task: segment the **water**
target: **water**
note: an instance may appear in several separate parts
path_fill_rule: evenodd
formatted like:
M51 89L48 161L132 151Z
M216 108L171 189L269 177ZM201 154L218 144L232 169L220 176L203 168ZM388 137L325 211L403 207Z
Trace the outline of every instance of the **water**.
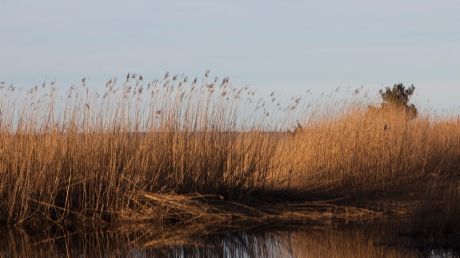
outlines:
M383 257L458 257L456 253L446 250L432 248L420 247L416 241L396 235L388 235L388 228L361 226L344 228L320 227L307 227L286 229L263 229L239 232L225 232L209 234L205 231L184 229L157 229L127 230L124 234L122 230L112 231L108 230L78 231L69 232L58 229L53 229L53 233L44 234L39 232L32 234L22 229L5 229L0 232L0 257L244 257Z

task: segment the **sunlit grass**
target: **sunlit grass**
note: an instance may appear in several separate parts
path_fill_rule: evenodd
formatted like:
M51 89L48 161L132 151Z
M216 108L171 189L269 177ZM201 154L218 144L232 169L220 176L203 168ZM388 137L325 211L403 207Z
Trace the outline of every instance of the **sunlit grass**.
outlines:
M380 198L426 199L425 191L428 187L434 192L458 180L460 163L460 124L456 119L432 119L429 114L421 114L417 119L409 121L400 111L368 112L369 99L337 104L335 109L316 108L296 97L286 104L278 102L276 93L267 93L265 98L260 98L248 87L234 87L228 78L211 78L208 72L202 80L166 74L163 79L147 82L139 75L130 74L121 82L114 79L107 82L104 92L96 92L88 89L86 79L62 92L54 83L38 85L20 92L12 85L1 84L0 113L0 221L10 224L49 222L58 223L118 222L122 221L168 223L205 221L216 225L233 221L252 223L272 223L276 221L317 222L333 218L357 220L379 216L386 211L361 204L365 200L370 202Z

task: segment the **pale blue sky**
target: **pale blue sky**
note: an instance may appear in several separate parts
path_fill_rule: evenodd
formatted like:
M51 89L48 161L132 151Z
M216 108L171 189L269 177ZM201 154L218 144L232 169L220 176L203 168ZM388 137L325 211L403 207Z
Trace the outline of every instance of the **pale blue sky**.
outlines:
M459 107L460 100L460 1L391 0L383 1L362 0L350 1L338 0L300 1L176 0L160 1L144 0L76 1L54 0L28 1L24 0L0 0L0 80L26 86L43 81L55 79L62 84L77 82L83 77L88 77L94 86L114 76L122 77L128 72L138 72L150 79L158 78L166 71L200 77L209 68L215 75L228 76L241 85L249 84L258 89L276 90L294 94L310 89L317 92L332 90L340 86L363 87L372 89L400 82L416 85L420 103L431 98L431 105L448 108Z

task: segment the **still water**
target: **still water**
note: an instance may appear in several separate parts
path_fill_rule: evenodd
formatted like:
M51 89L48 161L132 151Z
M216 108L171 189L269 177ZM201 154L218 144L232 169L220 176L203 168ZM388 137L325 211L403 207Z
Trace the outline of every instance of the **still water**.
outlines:
M52 235L40 234L32 235L21 229L8 229L0 230L0 257L409 257L458 257L457 253L446 250L421 247L412 240L395 235L387 236L387 229L363 226L348 228L316 227L286 228L245 231L241 232L226 232L211 234L195 232L191 234L185 234L179 229L171 230L151 230L146 233L142 231L135 233L122 233L118 230L116 232L111 231L73 232L55 230Z

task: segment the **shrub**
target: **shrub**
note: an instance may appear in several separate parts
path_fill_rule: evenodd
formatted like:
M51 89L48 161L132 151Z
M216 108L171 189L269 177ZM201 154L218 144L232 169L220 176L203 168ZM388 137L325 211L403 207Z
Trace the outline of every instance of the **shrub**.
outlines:
M400 84L395 84L392 88L388 87L384 90L379 91L382 98L383 103L381 105L382 109L394 108L403 110L406 114L407 120L411 120L416 118L418 113L417 109L414 104L409 104L410 98L413 94L416 88L412 85L406 88L402 83L398 83Z

